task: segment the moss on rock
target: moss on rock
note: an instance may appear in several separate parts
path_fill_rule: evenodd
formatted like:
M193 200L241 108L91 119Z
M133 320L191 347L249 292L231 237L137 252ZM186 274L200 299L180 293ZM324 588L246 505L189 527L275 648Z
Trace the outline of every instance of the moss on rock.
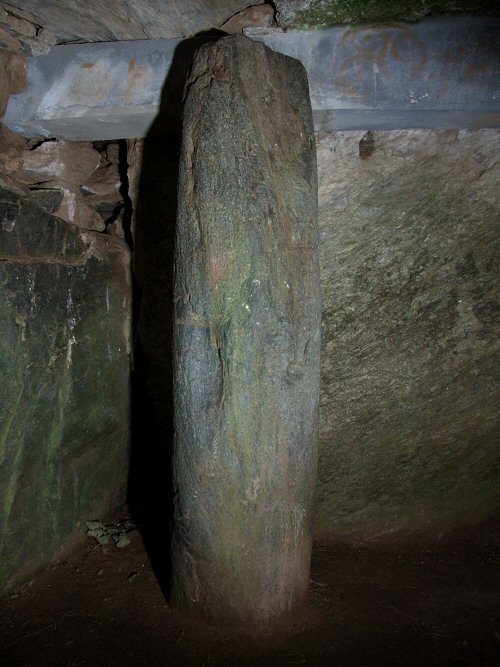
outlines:
M467 0L461 1L445 0L293 0L276 0L278 22L284 27L301 29L324 28L338 24L351 23L374 23L392 21L415 21L426 16L465 13L489 15L500 15L500 8L487 0Z

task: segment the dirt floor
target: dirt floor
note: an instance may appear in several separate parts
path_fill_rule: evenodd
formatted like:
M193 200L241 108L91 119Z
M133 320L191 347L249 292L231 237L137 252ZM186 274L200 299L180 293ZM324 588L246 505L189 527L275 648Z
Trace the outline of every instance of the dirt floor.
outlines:
M0 664L6 667L147 666L275 665L348 666L417 666L434 667L467 665L497 667L500 663L500 521L496 521L429 543L404 542L357 544L325 539L315 542L310 589L310 606L303 616L267 637L247 630L216 628L187 619L167 606L138 530L129 533L131 543L124 548L98 546L93 539L66 561L49 567L0 603Z

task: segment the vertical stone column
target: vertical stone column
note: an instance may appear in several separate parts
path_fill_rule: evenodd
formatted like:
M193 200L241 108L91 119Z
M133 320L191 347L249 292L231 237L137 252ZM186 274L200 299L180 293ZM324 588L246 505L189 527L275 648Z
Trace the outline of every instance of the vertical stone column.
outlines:
M176 507L173 546L173 601L211 620L233 623L269 623L300 607L307 598L311 545L311 512L316 473L319 379L320 312L317 215L317 177L312 117L305 71L300 63L241 36L231 36L199 49L187 87L181 157L176 253L174 349Z

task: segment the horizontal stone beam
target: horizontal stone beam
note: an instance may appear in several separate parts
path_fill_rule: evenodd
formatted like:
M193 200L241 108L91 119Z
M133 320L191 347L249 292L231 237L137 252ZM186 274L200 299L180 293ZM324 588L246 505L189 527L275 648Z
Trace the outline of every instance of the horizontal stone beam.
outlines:
M300 59L308 74L315 126L319 130L500 127L500 19L468 16L430 19L414 24L399 23L376 26L344 26L327 30L254 32L248 37L261 41L276 51ZM183 86L195 49L208 37L196 37L188 40L153 40L56 46L49 54L29 59L28 86L25 92L11 97L4 122L9 128L23 135L88 140L142 137L153 129L162 132L178 128Z

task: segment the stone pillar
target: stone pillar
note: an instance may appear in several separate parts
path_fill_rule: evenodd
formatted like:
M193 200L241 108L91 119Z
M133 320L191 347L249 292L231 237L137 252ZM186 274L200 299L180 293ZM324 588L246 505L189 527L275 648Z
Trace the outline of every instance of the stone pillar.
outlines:
M181 156L176 251L174 349L175 433L174 475L177 494L173 543L173 602L214 622L267 624L299 608L307 598L311 545L311 513L316 471L318 415L320 319L317 213L317 177L313 127L306 74L300 63L236 34L199 49L187 86Z

